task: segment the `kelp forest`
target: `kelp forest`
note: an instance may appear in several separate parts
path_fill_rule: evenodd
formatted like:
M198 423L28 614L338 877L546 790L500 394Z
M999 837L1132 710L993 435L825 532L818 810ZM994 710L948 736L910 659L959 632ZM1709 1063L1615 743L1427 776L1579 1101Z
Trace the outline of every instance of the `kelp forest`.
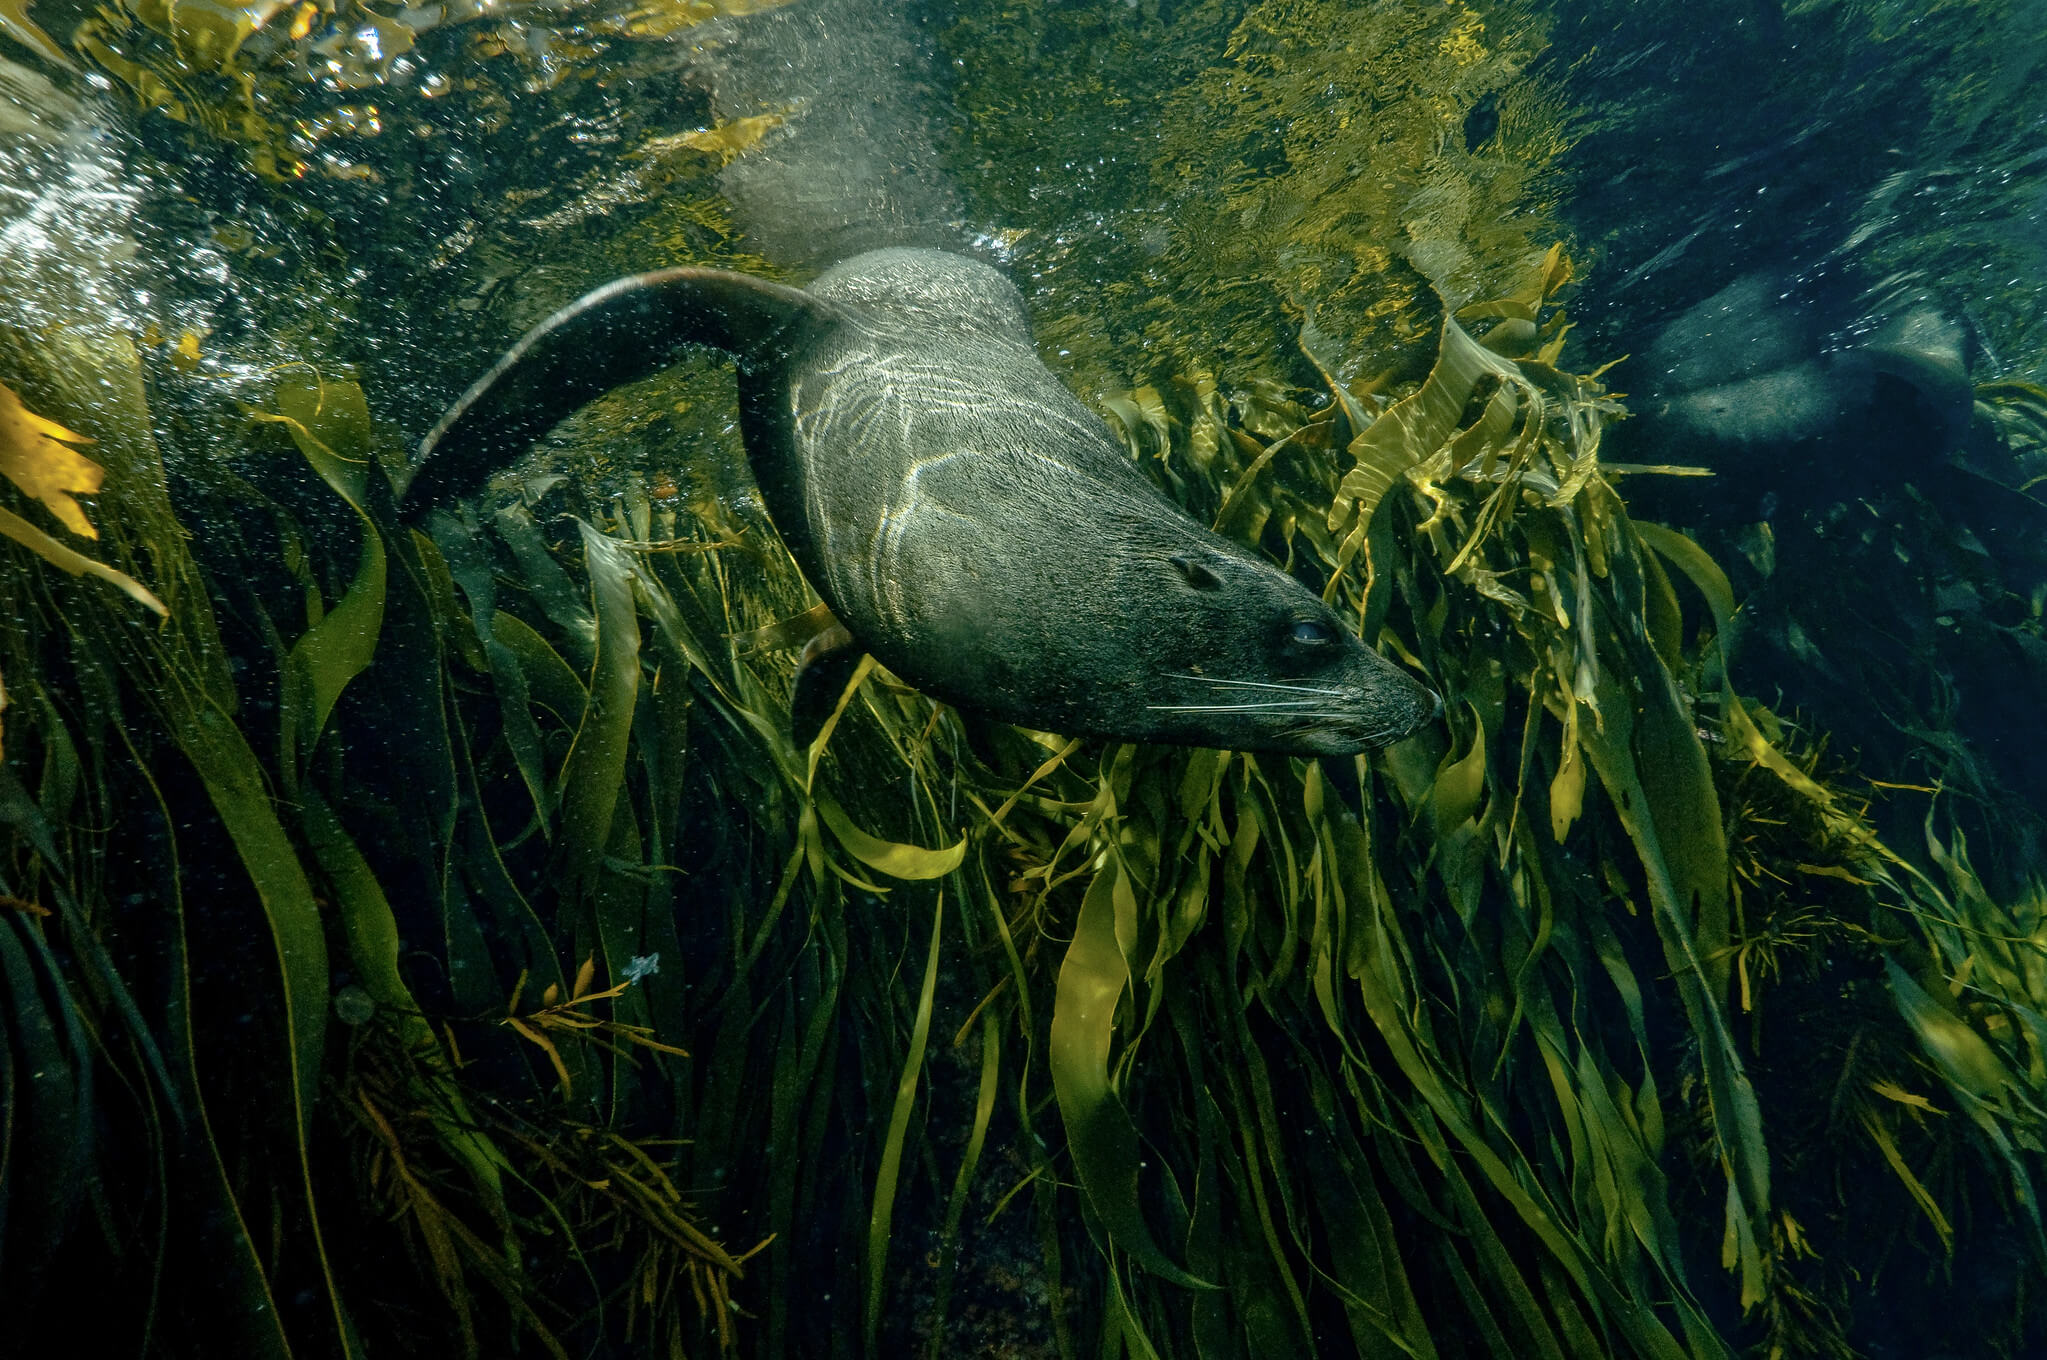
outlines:
M1960 656L2047 656L2041 526L2047 407L2030 320L1989 318L2032 347L1981 373L1962 454L1761 518L1728 473L1628 445L1630 368L1572 321L1623 288L1613 235L1573 214L1573 154L1607 128L1541 6L1411 0L939 6L920 17L940 141L980 247L1024 288L1041 352L1172 500L1316 588L1375 647L1443 694L1441 719L1384 752L1322 761L1089 741L977 722L864 662L808 748L791 738L789 683L818 605L761 507L740 445L730 363L709 355L597 401L475 499L412 523L392 508L419 435L527 324L618 273L684 263L806 277L754 252L720 196L721 170L775 150L778 114L722 119L688 65L772 0L543 0L395 9L358 0L14 0L0 25L0 1350L119 1356L1200 1357L1809 1357L2041 1355L2047 1113L2047 882L2040 776L1958 705ZM2012 136L1928 61L1903 71L1950 151ZM1757 7L1880 53L1893 21L1875 4ZM1985 6L1932 5L1945 60L1980 71Z

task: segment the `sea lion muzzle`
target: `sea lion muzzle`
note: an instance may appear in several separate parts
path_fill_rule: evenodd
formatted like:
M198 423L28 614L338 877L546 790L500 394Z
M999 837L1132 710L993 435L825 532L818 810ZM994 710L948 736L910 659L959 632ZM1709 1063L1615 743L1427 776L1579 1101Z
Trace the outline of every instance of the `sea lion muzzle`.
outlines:
M584 296L530 331L449 409L423 441L403 506L410 516L476 488L562 418L605 391L663 369L699 345L737 355L744 440L768 509L798 564L857 646L927 693L1002 721L1069 734L1304 755L1346 755L1396 742L1441 711L1434 693L1362 644L1318 597L1261 557L1199 525L1143 478L1102 425L1036 357L1020 294L999 271L972 259L933 249L891 248L851 257L800 290L727 271L681 268L623 278Z

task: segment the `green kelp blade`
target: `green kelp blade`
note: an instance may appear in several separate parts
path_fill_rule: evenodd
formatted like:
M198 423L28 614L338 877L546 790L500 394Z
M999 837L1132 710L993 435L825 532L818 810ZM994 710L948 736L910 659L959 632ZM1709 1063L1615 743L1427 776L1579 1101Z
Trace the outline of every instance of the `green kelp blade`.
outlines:
M1581 724L1579 738L1641 862L1655 919L1700 1053L1714 1125L1731 1188L1729 1233L1737 1243L1745 1306L1761 1296L1764 1267L1756 1246L1756 1225L1764 1222L1769 1203L1769 1168L1758 1101L1722 1009L1727 965L1706 941L1713 931L1709 902L1723 901L1728 881L1719 805L1695 732L1680 707L1669 678L1643 644L1638 658L1646 669L1639 698L1624 691L1610 669L1601 674L1599 704L1603 725Z
M356 577L342 600L297 640L285 661L281 703L282 776L295 785L301 762L309 759L343 689L371 664L381 634L387 582L387 561L382 537L364 508L368 477L373 473L374 447L368 405L360 387L352 382L327 382L311 371L293 371L278 381L276 395L286 431L317 473L355 511L364 537Z
M1864 1108L1860 1118L1863 1128L1934 1230L1941 1243L1943 1252L1951 1255L1954 1248L1955 1231L1937 1200L1910 1168L1889 1130L1872 1109Z
M790 1354L784 1339L790 1314L815 1306L805 1273L815 1265L803 1259L793 1229L801 1213L827 1193L821 1171L828 1128L825 1114L835 1103L819 1096L819 1087L829 1089L834 1078L845 1015L841 1008L845 935L841 925L828 920L819 934L820 948L805 952L788 975L781 1040L775 1044L774 1084L770 1101L772 1222L778 1233L770 1248L770 1303L767 1320L769 1356ZM735 1027L729 1045L723 1032L713 1060L723 1064L726 1088L734 1093L753 1073ZM743 997L743 980L733 989Z
M324 1042L329 982L328 956L317 901L265 785L261 766L241 733L226 716L181 692L166 705L176 740L197 771L257 893L272 934L283 990L292 1093L302 1183L307 1199L307 1220L335 1315L337 1339L346 1358L356 1354L353 1328L345 1315L328 1256L313 1193L310 1152L312 1109L317 1095Z
M200 1229L194 1237L209 1261L207 1302L218 1299L227 1325L215 1332L216 1345L255 1360L289 1360L294 1353L285 1333L270 1274L271 1266L250 1226L248 1209L238 1197L222 1147L200 1090L198 1032L193 1022L191 995L192 966L185 930L186 913L182 891L174 882L169 893L173 922L166 968L171 977L165 1016L169 1042L168 1057L194 1117L187 1123L177 1152L194 1173L191 1203ZM168 823L171 814L160 789L150 782L158 810ZM199 1300L187 1298L185 1307L204 1306Z
M317 903L289 837L279 821L257 758L232 723L214 710L176 713L179 743L195 765L251 879L270 924L282 976L298 1122L303 1135L308 1129L323 1045L328 984L328 958Z
M401 936L389 899L366 859L333 810L318 793L310 789L302 793L302 822L316 862L332 888L355 976L373 1000L396 1018L398 1029L409 1044L432 1046L437 1042L400 970Z
M1328 1233L1336 1286L1341 1288L1359 1351L1368 1355L1385 1348L1370 1341L1374 1336L1416 1360L1435 1360L1437 1351L1419 1302L1414 1296L1392 1218L1355 1141L1345 1131L1330 1140L1317 1139L1309 1144L1310 1175L1327 1198L1324 1231Z
M366 497L375 457L375 439L367 399L359 384L345 380L328 380L308 366L288 370L278 378L274 390L279 414L251 413L257 420L280 421L315 470L337 494L359 508Z
M494 531L511 552L519 569L518 580L558 631L569 664L583 669L593 664L597 623L588 606L588 592L578 589L561 562L557 560L538 524L522 504L513 503L500 509L491 521Z
M623 790L632 725L640 679L640 627L631 584L634 567L630 555L593 527L581 525L596 622L595 659L585 709L560 777L561 837L571 881L589 884L602 863L614 813Z
M1361 924L1371 942L1351 972L1374 1027L1422 1101L1425 1109L1405 1112L1423 1134L1432 1122L1461 1146L1487 1180L1588 1296L1597 1296L1588 1252L1568 1231L1535 1176L1526 1175L1526 1158L1517 1151L1510 1158L1495 1148L1474 1123L1467 1097L1446 1079L1447 1075L1433 1060L1432 1038L1416 1023L1423 1011L1399 960L1401 932L1388 902L1376 902L1368 920Z
M45 881L70 934L66 945L90 971L93 983L118 1011L161 1096L181 1129L190 1115L186 1100L168 1067L156 1033L150 1027L108 947L65 884L75 880L64 856L58 850L47 819L12 772L0 765L0 826L6 826L31 845L54 875Z
M936 850L883 840L858 828L830 795L819 793L814 800L819 817L842 846L860 862L892 877L907 880L926 880L940 878L958 868L964 857L967 841L964 836L951 846Z
M1315 325L1310 308L1303 307L1297 338L1298 347L1314 367L1343 413L1353 438L1361 436L1373 421L1357 398L1337 375L1333 357L1337 352L1336 344Z
M1455 313L1459 320L1469 322L1491 319L1507 319L1532 323L1537 319L1541 305L1553 293L1571 281L1575 272L1570 260L1565 256L1561 241L1552 244L1521 288L1511 294L1466 305Z
M840 685L834 704L807 745L803 783L805 791L814 793L818 768L838 727L857 693L878 667L878 663L872 655L862 654L854 660L853 669ZM792 717L791 728L797 724Z
M1513 364L1483 347L1450 318L1445 319L1437 362L1419 390L1389 407L1349 446L1356 463L1345 475L1330 506L1327 521L1330 532L1340 532L1353 521L1368 525L1380 501L1400 475L1442 445L1455 433L1470 397L1485 377L1514 380L1520 376Z
M499 632L499 621L514 618L497 610L495 569L472 522L443 512L431 517L432 543L469 602L469 619L490 670L504 726L503 739L534 805L537 823L544 837L553 835L554 792L545 772L544 743L533 710L533 686L525 668ZM535 635L541 649L569 679L565 687L556 679L557 713L580 714L588 694L547 644Z
M271 932L283 998L287 1056L301 1185L306 1198L307 1223L335 1321L336 1339L343 1357L356 1355L356 1340L330 1264L313 1185L310 1144L323 1055L329 986L329 962L319 906L291 838L283 825L261 763L224 706L233 696L224 676L209 670L223 653L205 592L191 589L172 596L173 620L156 641L155 654L165 670L154 695L174 741L195 769L253 887ZM136 432L150 428L137 357L125 341L94 353L104 386L123 394ZM174 541L151 544L167 577L192 570L172 556L181 546ZM138 436L139 453L155 461L154 446ZM154 468L159 485L163 476L159 461Z
M1669 616L1677 609L1668 579L1657 558L1677 567L1704 598L1713 621L1720 671L1729 704L1735 703L1731 670L1739 624L1732 586L1718 564L1691 538L1653 522L1630 520L1629 525L1641 543L1655 552L1641 555L1645 582L1644 621L1652 641L1667 665L1676 665L1681 650L1682 618Z
M1977 1106L2000 1108L2008 1103L2017 1080L1986 1039L1957 1015L1937 1003L1895 960L1886 959L1887 978L1898 1010L1912 1028L1927 1055L1949 1086Z
M1575 1087L1584 1131L1597 1147L1597 1155L1606 1168L1602 1175L1602 1189L1616 1201L1609 1211L1609 1233L1615 1233L1623 1222L1668 1278L1682 1288L1683 1265L1675 1221L1671 1215L1665 1179L1628 1108L1630 1093L1622 1082L1618 1093L1609 1083L1610 1072L1603 1071L1592 1046L1579 1032ZM1610 1260L1622 1253L1610 1249Z
M1543 1308L1535 1287L1556 1272L1541 1270L1539 1262L1518 1260L1507 1251L1464 1171L1454 1159L1444 1159L1443 1170L1449 1205L1465 1231L1468 1248L1498 1306L1492 1310L1495 1325L1512 1345L1509 1354L1534 1360L1564 1360L1568 1357L1600 1354L1600 1346L1572 1346L1560 1334L1565 1317L1577 1310L1558 1308L1556 1318Z
M1842 809L1831 791L1796 766L1757 729L1726 668L1738 626L1732 585L1717 563L1693 540L1661 525L1640 521L1629 521L1642 542L1681 570L1702 595L1714 620L1723 662L1725 686L1723 694L1724 720L1735 747L1813 803L1832 832L1851 838L1876 857L1898 863L1896 855L1875 838L1860 820Z
M1221 1111L1208 1083L1205 1066L1210 1041L1203 1024L1195 987L1171 988L1165 1003L1187 1065L1188 1089L1193 1092L1194 1168L1184 1248L1190 1273L1223 1281L1223 1288L1197 1293L1191 1301L1189 1327L1195 1360L1242 1360L1243 1348L1231 1321L1231 1296L1226 1275L1222 1274L1224 1174L1221 1163L1225 1152Z
M1214 1288L1173 1263L1157 1245L1143 1215L1139 1198L1139 1145L1137 1131L1108 1078L1111 1037L1117 1005L1130 980L1127 963L1116 938L1114 893L1121 871L1112 855L1096 874L1083 899L1074 934L1059 971L1049 1038L1049 1064L1075 1170L1092 1206L1115 1245L1152 1273L1187 1288Z
M1302 1219L1291 1191L1290 1162L1281 1133L1270 1071L1241 1007L1232 1007L1228 1022L1235 1039L1234 1051L1221 1058L1218 1074L1233 1109L1237 1144L1243 1154L1239 1192L1248 1199L1257 1236L1246 1226L1233 1245L1235 1292L1252 1334L1254 1355L1302 1353L1314 1331L1295 1263L1289 1257L1282 1230L1298 1244Z
M866 1354L875 1355L887 1278L887 1261L898 1178L906 1136L922 1072L941 955L944 897L942 889L936 896L929 947L912 1032L897 1087L877 1170L869 1223L865 1320Z
M2023 1211L2036 1261L2047 1262L2047 1238L2028 1160L2014 1144L2010 1130L2022 1117L2014 1114L2030 1105L2026 1083L2016 1076L1988 1040L1913 979L1894 959L1886 958L1886 973L1895 1006L1913 1031L1929 1061L2006 1166L2012 1194Z
M361 986L386 1013L395 1018L398 1031L409 1047L438 1052L437 1039L399 971L401 941L394 913L368 862L324 799L309 788L301 792L302 821L311 850L333 892L354 970ZM492 1218L502 1223L505 1218L500 1173L504 1156L468 1119L462 1094L451 1082L441 1082L433 1098L423 1102L443 1143L468 1171Z
M953 1185L939 1239L940 1262L929 1322L930 1343L925 1360L941 1360L945 1337L945 1318L959 1256L958 1233L996 1104L1001 1062L1002 1024L994 1013L981 1018L982 1062L974 1119Z
M0 1231L0 1246L12 1245L14 1254L3 1262L7 1279L31 1300L54 1247L66 1238L90 1174L96 1113L92 1093L92 1051L85 1045L71 993L30 916L9 906L0 906L0 1046L15 1056L0 1125Z
M1570 706L1564 718L1558 767L1549 787L1549 809L1552 838L1560 845L1564 843L1570 829L1582 812L1588 769L1579 740L1580 706L1573 697L1565 700ZM1536 724L1530 723L1531 733Z
M302 1183L310 1184L305 1148L306 1118L324 1012L326 963L311 892L290 887L291 868L272 873L277 845L289 845L269 803L260 767L228 717L236 697L205 585L168 501L168 479L156 442L138 354L126 335L66 324L39 335L26 355L18 337L0 328L0 347L67 396L58 411L93 429L109 473L104 537L131 565L146 557L172 621L151 632L85 628L85 618L70 618L73 652L83 658L104 646L195 766L216 809L232 804L238 813L222 818L256 885L282 961L290 954L300 960L284 971L287 1048ZM220 1289L223 1344L253 1358L288 1360L291 1352L266 1272L268 1263L249 1226L201 1095L176 837L165 839L163 882L170 915L164 964L165 1052L188 1116L173 1147L192 1174L190 1216L209 1261L207 1283ZM189 819L169 806L136 739L148 729L143 721L115 724L165 828ZM314 1243L337 1320L341 1354L354 1353L314 1218ZM310 941L312 959L296 947Z
M636 575L635 582L643 609L656 625L657 634L680 660L712 687L722 701L735 708L741 707L741 702L726 679L730 669L728 648L717 648L717 656L705 638L718 636L699 627L683 612L674 592L652 571L643 569ZM815 622L814 611L798 617ZM756 641L757 648L772 645Z
M1472 712L1475 726L1469 750L1453 761L1447 752L1435 778L1432 795L1433 814L1438 840L1445 838L1469 821L1476 812L1484 792L1487 763L1486 730L1483 717L1475 706L1467 702L1466 706Z
M519 665L531 697L567 724L572 726L579 721L589 702L589 689L570 665L536 629L515 614L499 611L493 619L492 631L497 641L507 648Z
M1736 604L1728 577L1704 550L1690 538L1666 527L1649 521L1629 520L1630 524L1643 543L1684 572L1705 598L1724 651L1729 643Z
M1102 1352L1105 1356L1121 1354L1131 1360L1163 1360L1131 1308L1116 1261L1112 1254L1108 1262L1107 1279L1108 1293L1105 1299L1102 1338Z

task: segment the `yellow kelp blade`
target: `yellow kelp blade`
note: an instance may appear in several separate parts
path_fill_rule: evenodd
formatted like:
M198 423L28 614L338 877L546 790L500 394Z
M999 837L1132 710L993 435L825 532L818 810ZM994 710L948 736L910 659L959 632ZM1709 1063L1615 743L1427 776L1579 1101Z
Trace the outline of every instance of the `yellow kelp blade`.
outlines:
M187 0L182 4L171 0L139 0L132 10L144 25L170 38L182 64L189 70L229 74L242 44L288 6L288 0L254 0L246 5L218 0Z
M72 550L29 522L0 507L0 533L13 539L53 564L74 575L89 574L107 581L160 615L168 616L168 610L161 600L134 578Z
M740 17L781 7L789 0L654 0L630 10L617 19L609 21L611 26L631 37L660 39L681 30L723 17Z
M27 16L32 0L0 0L0 32L33 51L44 59L74 72L77 68L58 45L36 24Z
M935 849L887 841L860 830L830 796L821 794L816 797L816 806L820 816L840 845L863 864L896 878L915 881L942 878L958 867L964 858L967 842L964 836L951 846Z
M31 496L41 500L69 530L90 539L98 536L71 493L94 494L101 488L105 471L96 463L67 446L95 442L26 409L12 389L0 383L0 472ZM4 18L7 0L0 0L0 18Z

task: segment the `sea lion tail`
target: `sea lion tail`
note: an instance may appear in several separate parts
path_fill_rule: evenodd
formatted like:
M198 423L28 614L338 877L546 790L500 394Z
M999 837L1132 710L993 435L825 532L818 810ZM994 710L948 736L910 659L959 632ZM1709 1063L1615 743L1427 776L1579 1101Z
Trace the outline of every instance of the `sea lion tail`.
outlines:
M729 271L682 266L620 278L581 297L530 330L443 414L420 444L402 506L409 518L476 490L551 427L603 393L672 365L691 347L706 346L736 354L743 364L767 361L804 318L827 319L836 314L830 304L792 287Z

